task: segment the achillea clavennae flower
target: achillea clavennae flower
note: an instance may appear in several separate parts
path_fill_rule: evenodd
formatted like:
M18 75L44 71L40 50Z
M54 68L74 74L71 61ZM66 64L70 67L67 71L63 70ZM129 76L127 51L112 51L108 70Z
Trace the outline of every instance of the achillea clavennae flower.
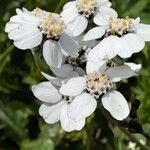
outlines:
M24 50L28 49L35 50L42 47L43 57L53 73L51 76L41 71L42 75L49 81L42 82L37 85L32 86L32 91L36 98L38 98L43 103L40 107L39 112L45 121L50 124L60 121L62 128L66 131L80 130L84 127L86 120L95 110L98 104L103 107L117 120L121 121L128 117L130 110L127 102L123 95L117 90L117 83L133 76L141 69L141 64L137 64L126 62L123 58L131 57L133 53L137 53L143 49L146 41L150 41L150 25L142 24L139 18L135 19L127 17L124 19L117 18L117 14L115 10L112 9L109 0L74 0L76 1L69 2L64 6L61 15L45 11L41 9L37 8L32 11L28 11L27 9L16 9L16 15L10 18L10 20L6 25L5 30L8 34L9 38L14 41L14 45L18 48ZM97 26L85 33L83 33L87 27L90 27L91 19Z
M126 100L121 93L115 90L116 86L115 87L115 83L127 78L131 77L135 75L135 71L131 70L130 66L124 65L118 67L114 67L108 68L107 67L105 63L104 65L97 69L93 70L93 68L89 69L86 76L82 77L76 77L69 80L65 83L63 83L60 89L60 93L64 95L68 95L73 96L78 95L78 99L86 101L87 99L91 99L91 101L96 101L100 99L101 98L102 105L103 105L105 109L109 111L114 118L118 120L124 120L129 114L129 108ZM79 108L73 103L71 109L69 109L68 114L71 118L77 121L79 121L81 116L77 114L83 111L82 110L79 106ZM81 96L86 93L86 97L85 99Z
M78 46L76 42L67 34L64 22L62 18L57 14L44 11L38 8L34 9L33 11L29 11L24 8L23 10L17 9L16 10L17 15L14 16L10 18L10 23L9 21L6 25L5 31L8 32L8 35L10 39L14 40L14 45L18 48L23 50L28 49L32 49L40 45L42 45L43 49L43 55L47 64L53 67L57 68L61 66L63 59L63 55L75 56L77 54L78 50Z
M65 23L70 30L73 35L73 36L77 36L83 33L83 31L87 28L88 24L88 19L89 21L92 17L95 23L100 22L102 25L107 22L110 16L115 17L117 17L117 13L111 8L110 9L111 5L112 4L108 1L110 0L75 0L77 1L69 2L65 5L61 14L63 18Z
M96 100L91 96L87 95L89 94L84 93L79 96L78 97L78 92L75 91L74 94L69 94L69 93L65 95L61 94L57 88L52 85L50 81L46 81L48 82L43 82L37 85L35 85L32 87L32 91L35 96L45 104L42 104L39 110L39 112L40 114L47 123L52 124L56 122L60 121L61 125L64 130L69 132L75 130L80 130L84 127L85 123L85 118L89 116L93 113L96 108L97 104ZM74 114L74 116L78 115L79 119L76 120L76 119L70 117L69 114L70 113ZM81 76L81 81L79 78L79 81L83 82L82 81L82 77ZM75 84L75 85L76 86L78 83ZM75 111L78 110L78 112Z
M128 18L128 17L125 19L116 19L111 17L108 22L105 26L102 26L96 27L90 30L85 36L83 40L85 40L102 39L99 44L90 51L89 55L89 59L95 61L93 60L104 59L111 59L118 55L122 58L126 58L131 57L132 54L140 51L144 48L145 44L145 41L150 41L150 25L148 25L140 23L140 19L139 18L135 19Z

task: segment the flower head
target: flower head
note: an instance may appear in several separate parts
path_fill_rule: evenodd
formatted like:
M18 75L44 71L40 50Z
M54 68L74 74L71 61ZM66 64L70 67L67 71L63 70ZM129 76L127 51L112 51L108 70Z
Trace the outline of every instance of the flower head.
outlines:
M100 19L101 24L102 24L107 21L110 16L115 17L117 17L117 13L111 8L111 3L107 0L76 0L72 2L69 2L65 5L63 10L61 14L62 18L63 18L65 23L70 31L70 33L74 36L78 36L84 32L88 25L88 21L92 18L94 22L95 23L99 22Z
M145 45L145 41L150 41L150 25L141 24L139 18L135 19L132 19L128 17L124 19L114 18L110 17L109 20L106 25L101 26L101 25L92 29L84 36L83 40L88 41L86 40L101 39L100 43L96 46L91 51L89 54L89 58L94 61L96 60L94 59L111 59L118 55L122 58L127 58L131 57L133 53L137 53L143 49Z
M39 112L40 114L47 123L52 124L59 121L60 120L61 125L64 130L69 132L75 130L80 130L84 127L85 123L85 118L89 116L93 113L96 108L97 104L96 100L88 95L89 94L84 93L79 96L78 97L78 93L74 94L73 95L68 93L67 95L62 94L61 92L48 81L49 82L43 82L37 85L35 85L32 87L32 91L35 96L45 104L42 104L39 110ZM75 116L78 116L78 118L75 118ZM80 81L82 82L82 77Z
M17 48L25 50L26 49L32 49L40 45L43 47L43 55L45 60L49 66L59 68L61 65L63 61L63 56L66 55L73 56L77 55L78 50L78 46L74 39L68 35L63 19L58 14L47 12L38 8L37 8L32 11L29 11L25 9L21 10L16 8L16 13L18 14L12 17L11 17L10 21L6 25L5 31L8 32L8 35L10 39L14 40L14 44Z
M96 0L76 0L76 6L79 14L83 14L84 16L88 18L93 14L94 14L94 12L96 8L96 2L97 4Z
M115 87L115 83L132 76L135 75L135 71L131 70L130 66L125 65L117 67L114 67L108 68L105 63L104 65L99 67L99 68L94 70L87 66L88 70L87 71L87 75L83 77L75 77L62 84L61 88L60 89L60 93L64 94L65 95L69 95L73 96L78 94L80 99L80 95L84 94L88 94L86 95L93 100L97 101L101 98L102 105L103 105L105 109L109 111L114 118L118 120L122 120L126 118L129 114L129 108L127 102L121 93L115 90L116 86ZM75 118L73 119L78 120L78 116L75 116L70 114L70 117Z

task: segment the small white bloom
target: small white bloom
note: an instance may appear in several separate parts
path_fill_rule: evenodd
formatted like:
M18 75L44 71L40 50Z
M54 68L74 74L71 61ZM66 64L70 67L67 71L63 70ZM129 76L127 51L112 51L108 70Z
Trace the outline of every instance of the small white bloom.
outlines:
M131 150L135 150L136 148L136 143L134 143L130 141L128 145L128 148Z
M131 57L132 54L140 51L144 48L145 44L145 41L150 41L150 25L148 25L140 23L140 19L139 18L135 19L131 19L127 17L126 19L119 19L113 18L111 17L107 23L106 25L102 26L99 24L100 26L92 29L84 36L83 40L89 40L98 39L102 38L102 40L98 45L93 48L89 54L90 59L94 61L96 59L111 59L118 55L122 58L126 58Z
M104 22L107 22L110 16L115 17L117 17L117 13L111 7L110 9L111 5L112 4L108 1L110 0L76 0L72 2L69 2L65 5L61 14L65 22L65 23L70 30L73 35L73 36L77 36L83 33L86 28L87 28L88 24L88 20L91 18L93 18L93 20L96 24L100 22L103 26Z
M94 70L92 67L88 67L88 71L86 76L84 77L76 77L69 80L61 86L60 91L61 94L73 96L76 95L80 95L78 96L81 100L80 96L83 94L88 94L91 99L91 102L93 99L93 101L97 99L103 94L104 94L101 99L103 105L105 109L109 111L114 118L118 120L122 120L126 118L129 114L129 109L127 101L125 99L121 93L115 90L115 83L120 81L121 80L128 78L134 75L135 75L135 71L131 70L130 66L124 65L118 67L114 67L108 68L105 63L104 65L103 63L103 67L100 63L100 67L96 66ZM76 120L80 120L80 116L73 114L72 113L71 109L69 109L68 114L70 117Z
M93 113L96 108L97 104L96 100L89 94L85 93L81 93L81 88L74 92L73 91L64 95L65 94L60 93L58 89L51 84L51 82L47 81L49 82L43 82L37 85L32 86L32 91L35 96L36 97L43 102L45 103L40 106L39 112L40 114L47 123L52 124L59 121L60 120L61 125L64 130L69 132L75 130L80 130L84 127L85 123L85 118L89 116ZM85 85L85 81L83 77L79 77L78 83L74 83L75 88L76 87L80 85L80 83Z
M43 50L43 54L44 58L48 65L58 68L62 65L63 57L64 53L69 56L76 56L78 51L78 46L76 42L67 34L67 32L63 19L57 14L47 12L38 8L37 8L32 11L31 12L25 9L21 10L16 8L16 13L18 14L10 18L10 23L9 21L6 25L5 30L7 32L10 39L14 40L14 45L18 48L23 50L27 49L31 49L36 47L42 44Z

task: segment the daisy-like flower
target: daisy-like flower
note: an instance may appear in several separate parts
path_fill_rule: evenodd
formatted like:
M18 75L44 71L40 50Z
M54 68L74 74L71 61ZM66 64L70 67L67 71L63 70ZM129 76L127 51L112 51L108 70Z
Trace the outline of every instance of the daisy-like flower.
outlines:
M121 93L115 90L115 83L120 81L120 80L128 78L134 75L135 75L135 71L131 70L130 66L125 65L117 67L113 67L109 68L108 69L106 65L101 66L100 64L101 67L94 70L92 69L94 68L90 67L89 68L87 72L87 75L83 77L76 77L71 79L66 82L68 83L63 83L59 91L60 91L61 94L66 95L73 96L78 95L78 100L86 102L88 100L94 101L94 104L101 96L101 102L105 109L109 111L114 118L118 120L124 120L129 114L129 109L128 104L126 100ZM81 115L79 115L82 111L82 107L77 107L77 103L73 102L71 105L70 109L68 109L68 116L74 120L77 121L81 120ZM83 94L87 96L83 98Z
M111 17L108 22L105 26L102 26L96 27L90 30L85 36L83 40L85 40L102 39L99 44L90 51L89 55L89 59L95 61L101 59L111 59L118 55L122 58L129 58L134 53L136 53L140 51L144 48L145 44L145 41L150 41L150 25L148 25L140 23L140 18L134 19L128 18L128 17L125 19L121 19L113 18Z
M93 113L96 108L97 104L96 100L91 96L85 93L79 95L78 97L78 92L74 92L74 94L69 94L65 95L61 94L57 88L52 85L50 81L46 81L48 82L43 82L37 85L35 85L32 87L32 91L35 96L36 97L41 101L45 103L41 105L39 111L39 113L47 123L52 124L56 122L60 121L61 125L64 130L69 132L75 130L80 130L84 127L85 123L85 118L89 116ZM78 119L74 119L69 116L68 114L72 109L72 114L77 115L78 115ZM82 76L78 81L82 83ZM77 82L75 86L78 84ZM78 110L78 112L75 111Z
M73 36L77 36L84 32L88 25L88 19L89 21L92 17L95 23L100 22L103 26L104 22L107 22L110 16L115 17L117 17L117 13L111 7L110 9L111 5L112 4L108 1L110 0L76 0L72 2L69 2L65 5L61 14L63 18L65 23L72 34Z
M40 45L43 47L43 55L47 64L53 67L60 67L62 63L64 54L67 55L73 56L77 55L78 50L78 46L76 42L67 34L67 32L63 19L57 14L47 12L38 8L34 9L33 11L29 11L24 8L23 10L17 9L16 10L17 15L14 16L10 18L10 20L6 25L5 31L8 33L8 37L13 40L14 40L14 45L18 48L23 50L28 49L32 49Z

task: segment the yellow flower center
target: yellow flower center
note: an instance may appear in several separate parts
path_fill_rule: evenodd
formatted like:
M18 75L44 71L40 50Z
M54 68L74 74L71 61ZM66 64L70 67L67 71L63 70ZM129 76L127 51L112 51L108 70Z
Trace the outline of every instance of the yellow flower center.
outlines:
M54 18L52 15L52 13L49 13L49 14L43 21L41 26L43 30L43 33L47 35L47 37L49 37L53 38L61 36L62 32L63 34L64 25L64 21L60 18Z
M76 0L76 5L79 13L83 14L87 17L88 17L93 14L94 14L94 13L96 6L96 0Z
M32 13L35 16L41 19L41 23L40 27L43 33L43 34L47 36L47 38L56 38L56 39L60 37L63 32L64 28L64 21L60 18L58 18L54 17L54 14L49 12L44 11L39 8L37 8L33 10Z
M116 34L121 36L122 35L132 31L132 20L128 17L125 18L127 19L113 19L112 16L109 20L108 28L108 32L112 35L115 35Z
M96 73L92 73L92 74L87 75L86 79L87 83L87 90L91 93L89 94L94 94L101 95L101 94L106 92L108 88L109 89L111 86L111 84L109 78L107 74Z
M38 8L35 8L32 12L33 15L37 17L41 17L42 13L42 10L41 9L37 7Z

